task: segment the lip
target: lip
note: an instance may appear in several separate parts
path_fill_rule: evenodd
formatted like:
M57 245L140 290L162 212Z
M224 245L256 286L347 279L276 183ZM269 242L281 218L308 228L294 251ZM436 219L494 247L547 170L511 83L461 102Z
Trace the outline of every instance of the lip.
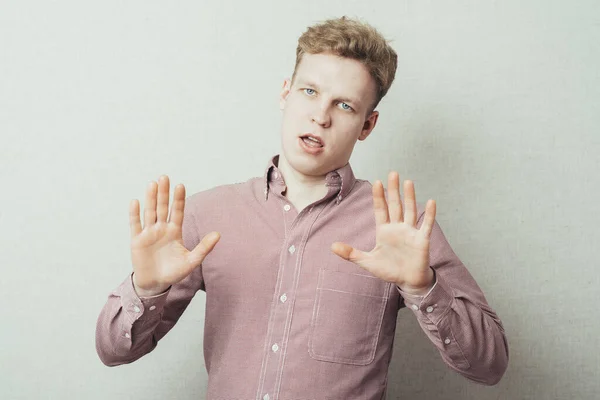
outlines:
M314 148L312 147L308 147L304 142L301 136L298 139L300 147L306 152L310 154L315 155L322 153L325 149L322 147L318 147Z
M325 144L323 138L318 136L311 133L306 133L302 135L299 137L303 137L306 136L311 137L320 141L324 148Z

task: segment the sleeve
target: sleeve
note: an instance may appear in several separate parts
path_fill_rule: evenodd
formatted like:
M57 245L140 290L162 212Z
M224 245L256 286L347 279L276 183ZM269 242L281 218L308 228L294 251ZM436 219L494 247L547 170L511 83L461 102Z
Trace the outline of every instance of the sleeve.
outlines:
M477 283L450 246L436 220L430 236L430 262L437 278L431 290L424 296L412 295L404 292L396 286L406 305L415 315L421 328L439 351L444 362L451 368L467 378L485 385L494 385L500 381L508 365L508 344L502 322L496 313L489 305ZM424 213L421 213L416 227L420 227L423 221Z
M110 294L97 319L95 335L96 349L98 356L106 366L115 366L133 362L153 350L157 345L158 341L168 333L178 320L191 301L197 291L205 289L201 266L197 266L186 278L167 289L164 293L150 297L139 297L134 288L132 280L133 272L114 290ZM191 251L199 242L197 230L194 216L188 211L189 207L185 207L182 228L182 237L185 247Z

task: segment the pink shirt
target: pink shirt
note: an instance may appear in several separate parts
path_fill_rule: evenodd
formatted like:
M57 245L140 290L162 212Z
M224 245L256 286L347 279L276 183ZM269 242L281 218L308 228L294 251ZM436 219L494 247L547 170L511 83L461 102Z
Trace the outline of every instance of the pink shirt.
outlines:
M204 355L208 378L207 399L256 399L260 400L291 399L384 399L398 313L405 306L414 314L424 332L438 350L444 363L467 378L488 385L498 383L508 364L508 345L501 321L468 271L453 251L436 220L431 234L430 261L436 276L436 284L424 297L403 293L396 285L377 278L357 265L334 254L329 248L333 242L340 241L367 252L375 246L375 223L371 183L354 177L350 164L326 174L327 195L299 212L281 194L287 188L277 167L278 154L270 159L264 175L241 183L218 186L195 194L186 199L183 227L183 242L188 249L193 249L202 237L212 231L221 232L221 239L199 268L162 294L147 298L137 297L130 275L110 295L98 318L96 329L96 350L103 363L112 366L132 362L150 352L176 323L198 290L206 292L206 307L204 333ZM422 224L424 213L423 204L418 204L418 228Z

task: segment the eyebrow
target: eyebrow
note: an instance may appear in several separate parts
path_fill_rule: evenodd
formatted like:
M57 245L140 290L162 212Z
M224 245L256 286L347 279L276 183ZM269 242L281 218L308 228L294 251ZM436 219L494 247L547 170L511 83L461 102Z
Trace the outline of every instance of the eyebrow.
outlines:
M300 78L298 80L298 84L301 85L310 86L315 88L318 90L320 89L318 85L313 82ZM349 98L345 98L341 97L343 98L337 98L337 100L353 104L357 104L359 105L362 103L356 99Z

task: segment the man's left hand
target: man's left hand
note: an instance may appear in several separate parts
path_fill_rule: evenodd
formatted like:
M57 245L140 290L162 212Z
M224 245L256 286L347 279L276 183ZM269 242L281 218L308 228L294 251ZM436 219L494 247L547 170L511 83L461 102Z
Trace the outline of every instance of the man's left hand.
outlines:
M405 208L404 213L400 199L399 182L399 173L391 171L388 177L388 189L389 207L386 200L382 181L377 180L373 185L373 200L376 225L376 246L369 252L364 252L341 242L332 243L331 250L343 259L353 262L374 275L386 281L395 283L403 291L410 294L425 295L433 285L435 275L429 264L429 253L430 237L436 214L436 202L431 199L427 201L424 219L420 229L416 229L417 217L417 209L413 182L409 180L404 181Z

